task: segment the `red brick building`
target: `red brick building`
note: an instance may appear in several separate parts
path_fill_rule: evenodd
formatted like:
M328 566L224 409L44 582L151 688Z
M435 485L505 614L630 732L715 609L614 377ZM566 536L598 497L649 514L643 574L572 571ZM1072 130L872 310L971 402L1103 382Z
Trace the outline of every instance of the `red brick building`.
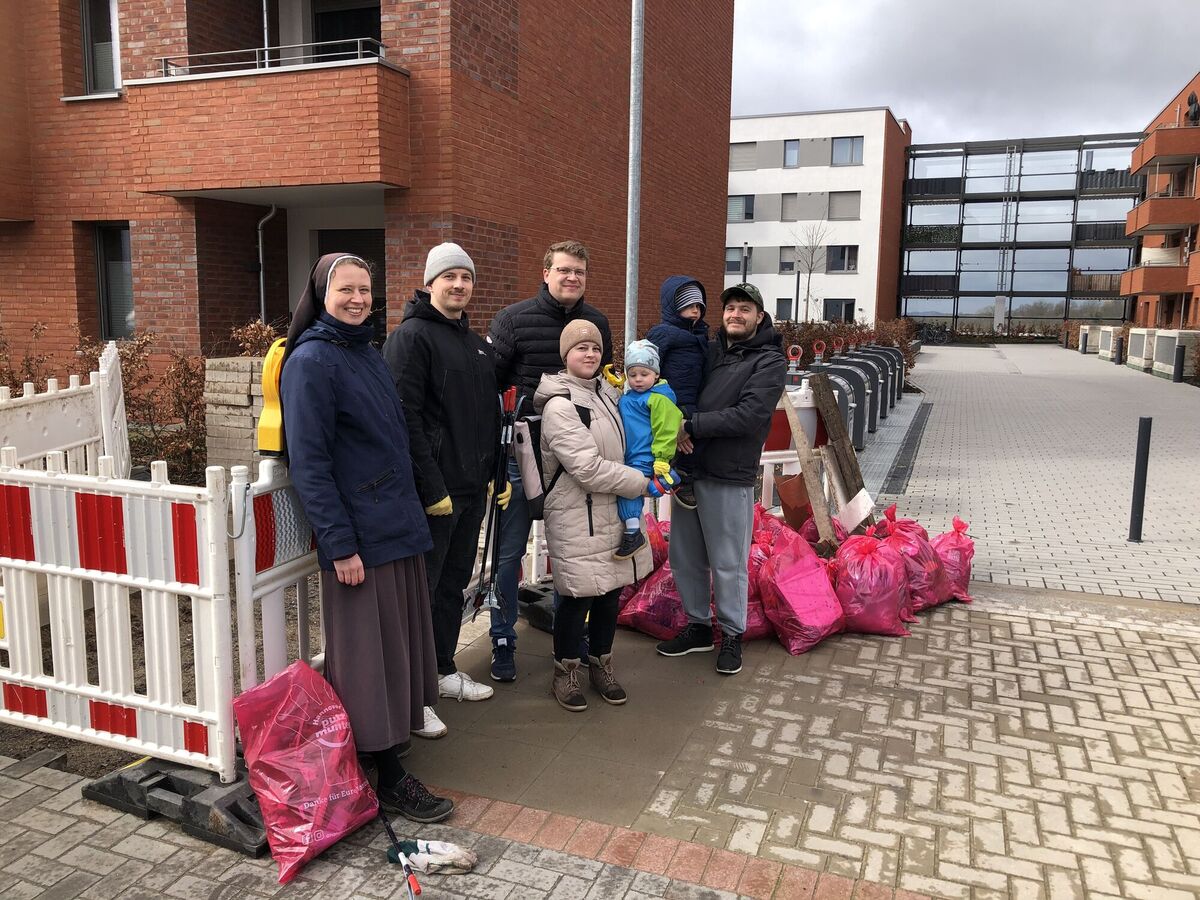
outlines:
M74 327L95 338L152 330L165 346L191 353L220 352L231 328L259 315L259 222L262 233L264 299L268 320L287 314L317 253L348 248L379 262L378 298L392 327L409 292L420 284L426 250L443 239L461 242L477 262L476 324L538 288L543 250L553 240L577 237L594 250L587 297L607 312L618 330L623 320L630 15L629 0L272 0L266 10L249 0L0 0L0 269L0 328L18 353L26 347L35 321L49 325L41 347L63 355L75 345ZM665 275L686 271L720 288L734 0L658 0L646 5L640 294L642 329L658 319L657 286Z
M1200 253L1196 253L1200 214L1197 171L1200 166L1200 102L1189 105L1189 96L1200 98L1200 74L1195 76L1146 127L1146 137L1133 153L1131 171L1146 176L1146 196L1126 217L1126 234L1142 238L1141 256L1134 267L1122 274L1121 292L1137 297L1133 319L1139 327L1192 329L1200 327Z

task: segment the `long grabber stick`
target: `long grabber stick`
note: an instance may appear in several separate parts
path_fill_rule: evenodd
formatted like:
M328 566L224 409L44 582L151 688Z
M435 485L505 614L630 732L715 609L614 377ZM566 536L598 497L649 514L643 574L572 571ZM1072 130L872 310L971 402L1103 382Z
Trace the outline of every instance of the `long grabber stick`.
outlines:
M501 431L490 501L485 528L484 546L480 560L481 570L480 582L474 597L472 621L476 618L480 609L485 608L499 610L503 619L503 611L496 590L496 583L498 566L501 522L498 501L506 481L508 456L512 441L517 412L517 388L511 385L499 397L501 412ZM489 558L491 563L486 582L483 577L483 569L488 566Z

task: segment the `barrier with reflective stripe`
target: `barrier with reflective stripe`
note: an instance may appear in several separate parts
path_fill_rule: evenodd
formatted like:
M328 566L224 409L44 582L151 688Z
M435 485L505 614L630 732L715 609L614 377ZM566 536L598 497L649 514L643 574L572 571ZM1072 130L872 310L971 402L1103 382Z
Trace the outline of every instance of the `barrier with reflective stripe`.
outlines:
M309 627L310 603L308 576L318 572L314 535L283 464L270 458L260 462L258 479L251 484L247 466L235 466L231 471L231 498L237 607L239 688L244 691L277 673L296 659L319 664L319 657L314 655ZM295 642L289 641L288 595L293 599ZM261 638L261 655L256 643Z
M164 463L153 463L151 483L114 478L112 458L99 457L96 476L66 472L63 452L48 453L45 471L18 468L17 450L7 447L0 451L0 572L5 588L4 630L0 642L0 721L216 771L226 782L234 777L234 722L232 714L232 643L226 529L228 501L224 469L209 467L204 488L171 485Z

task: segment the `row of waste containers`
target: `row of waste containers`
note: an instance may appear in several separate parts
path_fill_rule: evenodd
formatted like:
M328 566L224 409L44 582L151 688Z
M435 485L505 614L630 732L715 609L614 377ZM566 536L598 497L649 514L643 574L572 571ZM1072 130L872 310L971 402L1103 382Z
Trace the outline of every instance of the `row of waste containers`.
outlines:
M794 346L788 349L789 363L787 381L789 389L799 388L808 376L819 373L827 375L835 390L839 408L848 434L856 450L862 451L895 406L902 398L906 373L903 353L898 348L875 345L843 346L839 340L829 349L820 340L814 344L815 361L803 370L799 365L800 347Z
M1079 352L1097 354L1099 358L1162 377L1178 381L1195 375L1197 354L1200 350L1200 331L1192 330L1131 328L1126 340L1121 339L1122 328L1113 326L1084 325L1080 327Z

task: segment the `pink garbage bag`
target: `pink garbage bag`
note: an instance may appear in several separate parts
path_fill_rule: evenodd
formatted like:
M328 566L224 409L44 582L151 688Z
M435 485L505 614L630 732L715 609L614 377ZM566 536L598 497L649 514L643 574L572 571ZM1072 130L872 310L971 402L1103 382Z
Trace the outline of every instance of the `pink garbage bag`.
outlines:
M762 569L769 560L764 548L752 543L749 553L748 562L749 585L748 594L746 629L743 635L743 640L756 640L771 636L773 632L772 626L765 613L759 585L760 574Z
M952 597L964 602L971 602L972 598L969 593L969 584L971 576L972 561L975 550L973 540L966 535L968 524L955 515L952 524L952 530L937 536L930 542L944 566Z
M359 764L347 714L331 684L302 661L297 661L270 679L238 696L233 702L249 774L249 782L259 801L269 848L279 867L278 879L281 884L289 882L304 865L327 848L377 816L378 801Z
M780 535L771 555L758 574L763 610L780 641L793 656L803 653L827 637L843 630L843 612L827 575L825 564L796 532L789 529Z
M794 531L785 522L769 513L760 503L755 503L752 531L752 544L761 547L768 557L772 554L773 548L778 538L782 533Z
M629 626L661 640L671 639L689 623L671 572L670 563L666 562L638 584L635 590L618 614L618 624Z
M810 516L804 521L799 532L809 544L814 546L820 541L819 532L814 517ZM839 520L834 518L832 522L836 540L839 544L843 542L848 538L849 534Z
M914 519L909 518L897 517L897 505L893 504L884 511L885 520L889 523L889 528L916 532L922 539L929 540L928 532Z
M896 636L909 636L901 616L905 601L906 585L904 561L898 552L871 535L851 537L841 545L836 555L837 577L836 594L845 616L845 631Z
M899 528L893 519L886 519L880 526L882 543L900 552L905 568L911 611L917 612L937 606L953 598L953 590L940 557L929 541L921 537L914 529Z
M656 570L666 562L668 553L668 547L667 530L664 530L664 526L670 523L661 523L651 514L647 514L645 518L645 530L652 554L652 567Z

